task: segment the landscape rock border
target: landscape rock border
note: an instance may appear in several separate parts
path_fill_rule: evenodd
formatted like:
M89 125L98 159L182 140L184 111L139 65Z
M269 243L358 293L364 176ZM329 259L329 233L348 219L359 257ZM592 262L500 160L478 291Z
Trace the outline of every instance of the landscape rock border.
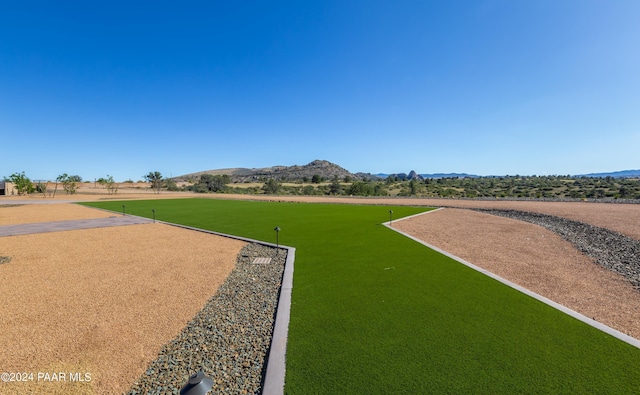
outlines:
M280 395L284 393L286 365L286 348L288 337L295 256L296 248L280 244L278 245L272 243L163 221L156 222L191 230L230 238L251 243L238 254L236 266L225 282L205 306L183 330L180 335L165 346L147 370L130 389L127 395L142 394L163 394L169 389L175 393L185 384L194 371L188 371L181 378L181 384L177 387L173 387L177 384L175 375L172 371L175 367L184 365L184 359L166 360L174 346L180 342L181 337L193 330L203 318L206 322L208 313L213 314L209 319L231 314L234 306L230 304L232 310L227 311L221 310L211 311L211 306L218 303L217 299L228 282L237 282L238 278L232 276L247 263L251 266L258 267L264 266L273 267L280 266L280 259L284 259L277 290L277 303L269 304L265 314L273 314L272 332L265 338L270 342L265 358L255 360L254 370L260 369L259 386L255 386L259 378L254 374L250 380L242 380L243 384L254 390L253 394ZM235 386L234 393L250 394L246 388L239 389L237 376L231 377L223 372L222 377L214 380L214 391L219 386L224 387L225 394ZM153 392L154 383L159 382L158 377L151 377L156 371L153 366L169 370L166 372L158 371L166 380ZM269 257L273 262L268 265L257 265L252 263L256 257ZM252 277L252 281L266 280L275 281L269 275L259 279ZM260 255L250 254L253 249L261 251ZM187 369L193 369L193 360L190 360ZM250 315L248 323L255 322ZM184 345L190 348L191 342ZM188 334L185 340L191 340ZM223 321L222 326L226 325Z
M193 373L202 371L213 380L213 393L229 393L258 394L262 391L278 304L286 258L286 250L253 243L245 246L239 255L234 269L216 293L175 339L166 344L144 374L130 389L129 394L158 394L171 393L182 387ZM257 257L271 257L272 263L260 265L251 263Z
M564 218L540 213L512 210L473 208L477 211L532 223L543 227L555 233L573 245L581 252L593 259L597 264L622 276L632 283L634 287L640 291L640 241L631 238L611 230Z

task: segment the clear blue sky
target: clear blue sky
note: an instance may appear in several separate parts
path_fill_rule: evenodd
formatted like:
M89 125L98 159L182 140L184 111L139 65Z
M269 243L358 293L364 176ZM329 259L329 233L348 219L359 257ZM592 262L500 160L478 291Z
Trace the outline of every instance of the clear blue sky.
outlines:
M14 1L0 0L0 177L23 171L32 179L53 179L62 173L77 174L87 180L112 175L116 180L139 179L152 170L167 176L217 168L305 164L315 159L327 159L353 172L466 172L484 175L577 174L640 168L640 0L620 0L336 1Z

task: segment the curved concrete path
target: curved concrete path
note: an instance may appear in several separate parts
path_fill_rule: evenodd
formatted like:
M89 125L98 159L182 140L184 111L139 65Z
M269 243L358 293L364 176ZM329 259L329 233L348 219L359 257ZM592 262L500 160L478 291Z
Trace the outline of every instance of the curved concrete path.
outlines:
M0 226L0 237L7 236L22 235L40 233L54 232L72 230L86 229L108 227L149 223L153 220L140 217L128 216L115 216L108 218L104 218L88 219L35 223L8 225Z

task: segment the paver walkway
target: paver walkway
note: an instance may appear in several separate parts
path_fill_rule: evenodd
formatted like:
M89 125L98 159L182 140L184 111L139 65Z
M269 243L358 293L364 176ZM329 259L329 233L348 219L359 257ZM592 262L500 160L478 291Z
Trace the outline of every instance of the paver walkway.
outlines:
M52 232L107 227L129 225L150 223L152 220L140 217L124 216L116 216L108 218L100 218L62 221L22 224L8 225L0 226L0 237L7 236L21 235Z

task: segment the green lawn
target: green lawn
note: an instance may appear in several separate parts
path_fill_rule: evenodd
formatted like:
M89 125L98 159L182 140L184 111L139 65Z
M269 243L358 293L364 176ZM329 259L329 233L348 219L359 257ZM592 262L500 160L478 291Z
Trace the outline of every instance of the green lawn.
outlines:
M128 213L150 217L154 208L158 219L267 241L275 242L274 226L280 226L280 243L297 247L287 357L286 394L405 394L428 393L447 394L475 393L492 394L544 393L599 394L640 393L640 350L616 339L392 231L379 224L388 220L391 209L395 218L422 212L425 208L235 201L201 199L86 203L120 212L124 203Z

